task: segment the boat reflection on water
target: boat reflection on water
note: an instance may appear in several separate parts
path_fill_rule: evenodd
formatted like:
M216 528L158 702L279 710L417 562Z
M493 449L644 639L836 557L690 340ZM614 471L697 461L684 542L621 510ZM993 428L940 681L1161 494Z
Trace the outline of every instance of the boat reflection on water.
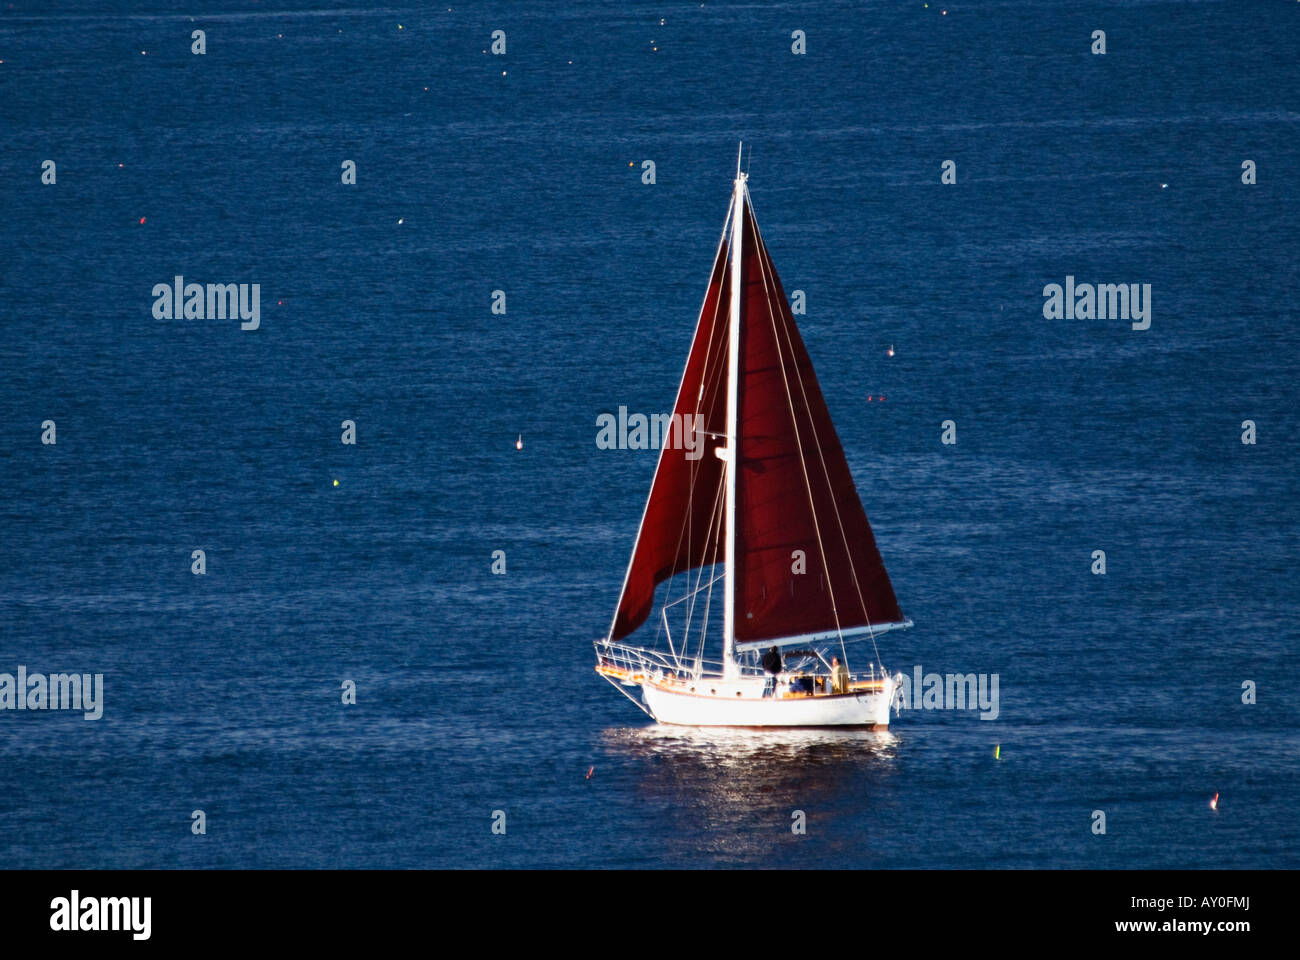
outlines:
M889 731L814 729L703 728L654 724L648 726L607 728L601 735L605 752L621 758L623 769L633 773L636 790L645 813L658 806L668 823L657 835L662 838L652 859L679 866L690 861L692 852L712 865L797 866L803 851L829 866L842 857L842 866L859 865L872 859L869 838L860 830L839 828L865 823L876 805L889 802L894 790L891 782L898 773L898 737ZM791 829L796 809L804 811L808 833L797 836Z
M766 763L785 759L801 763L869 757L892 760L898 737L889 730L783 728L756 729L752 728L700 727L652 724L644 726L609 728L603 733L606 743L640 748L649 754L666 753L680 759L692 756L707 758L714 763L743 763L758 758Z

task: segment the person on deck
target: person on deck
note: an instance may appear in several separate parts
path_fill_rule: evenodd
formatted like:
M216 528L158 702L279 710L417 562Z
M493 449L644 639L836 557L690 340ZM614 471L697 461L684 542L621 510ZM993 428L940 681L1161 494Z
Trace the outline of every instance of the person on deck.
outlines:
M846 665L840 663L837 657L833 657L831 662L832 672L832 694L842 694L848 692L848 688L850 676Z
M770 675L767 679L762 696L767 697L772 696L775 690L776 677L783 669L783 661L778 649L774 644L761 660L762 666Z

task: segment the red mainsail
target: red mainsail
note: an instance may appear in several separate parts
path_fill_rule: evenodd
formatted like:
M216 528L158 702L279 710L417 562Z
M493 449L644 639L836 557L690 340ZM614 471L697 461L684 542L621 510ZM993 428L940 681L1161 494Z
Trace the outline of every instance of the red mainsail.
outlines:
M740 347L739 411L741 470L737 479L737 530L735 552L736 608L735 637L737 644L897 622L904 620L806 349L795 324L786 297L745 196ZM807 570L797 574L797 551L802 551Z

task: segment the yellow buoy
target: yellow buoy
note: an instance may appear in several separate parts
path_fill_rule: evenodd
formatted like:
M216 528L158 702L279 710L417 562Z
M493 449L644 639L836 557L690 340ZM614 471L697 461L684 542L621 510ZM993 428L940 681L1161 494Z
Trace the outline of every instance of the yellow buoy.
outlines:
M337 478L333 480L333 486L335 487L339 486L339 481Z

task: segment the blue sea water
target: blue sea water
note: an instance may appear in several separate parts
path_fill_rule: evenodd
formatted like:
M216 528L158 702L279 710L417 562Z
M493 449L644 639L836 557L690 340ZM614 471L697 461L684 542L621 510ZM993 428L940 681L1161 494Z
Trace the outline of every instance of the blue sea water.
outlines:
M354 7L273 2L218 4L196 19L164 4L12 2L0 18L0 671L103 673L105 715L0 711L0 863L7 867L1300 867L1297 533L1300 5L1292 3L559 3ZM801 327L911 630L880 638L891 669L999 674L1001 714L907 710L886 733L701 733L657 727L593 673L591 641L607 628L657 455L595 447L598 412L670 408L744 138L757 217L786 289L807 292ZM260 283L260 329L229 320L154 320L151 289L179 274L193 281ZM1042 289L1066 279L1152 284L1151 329L1115 320L1044 320ZM488 53L493 29L507 31L506 55ZM340 444L342 420L356 421L357 445ZM206 30L207 53L191 54L191 30ZM1106 55L1090 54L1093 30L1106 30ZM206 550L206 575L191 574L192 550ZM492 835L492 810L506 810L507 834ZM957 423L957 445L939 443L945 419ZM939 183L945 159L957 162L957 184Z

